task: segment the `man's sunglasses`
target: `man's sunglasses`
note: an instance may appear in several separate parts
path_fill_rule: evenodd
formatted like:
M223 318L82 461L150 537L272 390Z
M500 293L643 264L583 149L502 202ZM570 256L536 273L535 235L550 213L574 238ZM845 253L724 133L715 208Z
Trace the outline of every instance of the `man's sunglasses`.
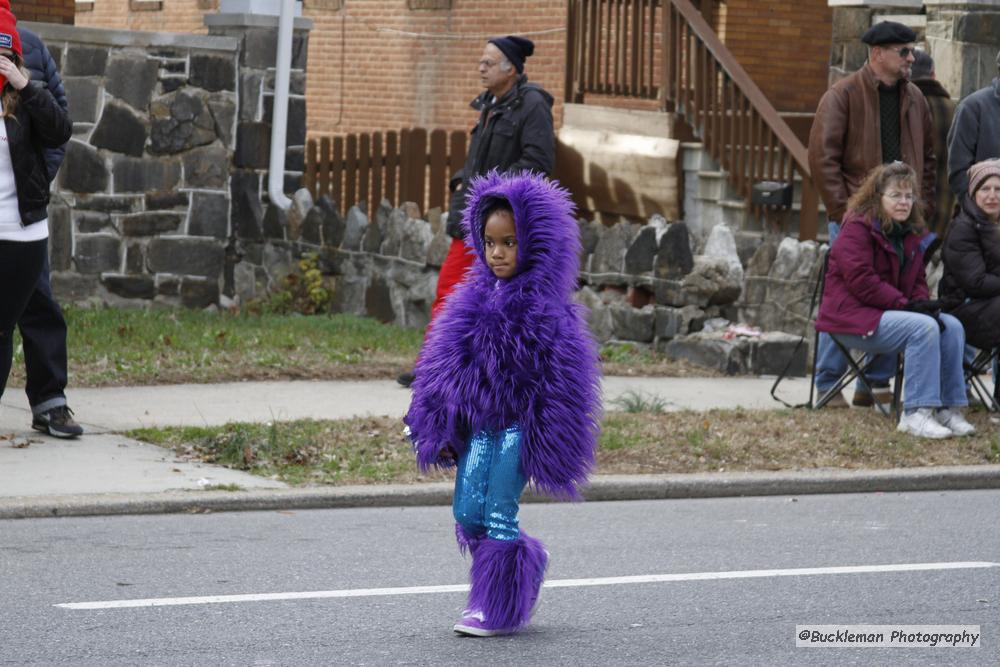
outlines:
M905 47L893 48L883 47L887 50L892 51L898 54L901 58L906 58L912 54L914 54L916 49L912 47L904 46Z

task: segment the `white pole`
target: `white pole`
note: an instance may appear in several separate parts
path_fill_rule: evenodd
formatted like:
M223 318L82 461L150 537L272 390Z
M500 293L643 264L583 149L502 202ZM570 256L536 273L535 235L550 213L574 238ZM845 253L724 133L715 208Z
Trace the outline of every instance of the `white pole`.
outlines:
M294 0L281 0L281 9L279 18L272 123L268 186L268 193L270 202L284 209L290 208L292 201L284 194L284 173L288 110L288 100L294 15Z

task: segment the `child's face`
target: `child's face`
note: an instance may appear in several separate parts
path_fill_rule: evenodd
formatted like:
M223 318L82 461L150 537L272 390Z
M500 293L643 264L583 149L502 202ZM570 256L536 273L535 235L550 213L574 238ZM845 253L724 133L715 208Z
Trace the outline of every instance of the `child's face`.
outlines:
M486 260L493 273L499 278L510 278L515 274L517 265L517 242L514 221L509 212L500 210L491 214L484 227L484 239Z

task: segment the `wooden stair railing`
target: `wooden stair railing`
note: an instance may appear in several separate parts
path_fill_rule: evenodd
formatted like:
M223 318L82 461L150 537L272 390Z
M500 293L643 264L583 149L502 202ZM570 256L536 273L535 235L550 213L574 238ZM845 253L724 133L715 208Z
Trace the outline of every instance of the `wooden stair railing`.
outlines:
M708 152L727 174L731 186L750 205L751 213L761 219L765 211L750 203L754 183L767 180L794 184L797 175L801 180L799 239L815 239L818 225L818 196L810 174L806 148L708 24L703 13L689 0L569 0L566 85L566 102L582 103L587 93L660 100L662 110L679 114L690 124Z

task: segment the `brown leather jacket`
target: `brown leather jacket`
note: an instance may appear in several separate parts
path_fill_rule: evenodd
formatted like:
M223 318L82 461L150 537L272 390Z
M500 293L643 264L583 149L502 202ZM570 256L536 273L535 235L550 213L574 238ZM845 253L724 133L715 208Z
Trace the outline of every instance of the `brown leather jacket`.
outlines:
M810 133L809 148L810 169L831 221L840 222L846 210L847 200L858 188L870 170L882 163L878 80L868 64L828 89L820 101ZM902 87L900 97L901 126L901 149L903 161L913 167L921 182L921 196L926 218L933 219L935 204L936 165L932 119L926 99L914 84L908 82Z

